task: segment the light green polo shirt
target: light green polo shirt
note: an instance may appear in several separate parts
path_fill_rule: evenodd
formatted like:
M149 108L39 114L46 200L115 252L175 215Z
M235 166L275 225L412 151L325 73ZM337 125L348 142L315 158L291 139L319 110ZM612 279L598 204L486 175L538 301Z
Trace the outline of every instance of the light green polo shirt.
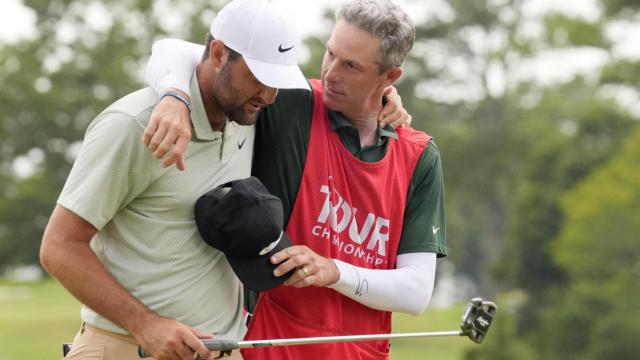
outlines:
M186 159L186 170L182 172L173 167L162 168L160 163L146 148L142 141L143 133L153 108L159 99L152 89L146 88L123 97L100 114L88 127L82 147L57 203L70 210L95 226L98 231L91 241L92 248L111 274L134 296L159 315L177 320L210 333L215 332L217 338L242 338L246 328L242 320L242 296L241 285L228 264L223 254L202 241L194 221L194 206L197 199L208 190L232 180L250 176L255 130L254 126L241 126L233 122L227 122L223 133L212 130L207 119L195 73L191 81L193 133ZM81 311L82 320L96 327L120 333L127 332L84 305Z

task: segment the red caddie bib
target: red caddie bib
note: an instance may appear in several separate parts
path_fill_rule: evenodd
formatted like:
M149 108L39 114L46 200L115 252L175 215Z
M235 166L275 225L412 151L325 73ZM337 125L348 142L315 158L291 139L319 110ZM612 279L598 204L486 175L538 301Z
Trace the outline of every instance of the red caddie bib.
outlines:
M300 188L286 232L294 244L305 245L320 255L339 260L361 267L375 269L394 269L401 234L407 194L415 166L431 137L421 132L408 129L397 129L398 141L390 139L384 157L378 162L370 163L359 160L345 148L336 132L332 130L322 96L322 86L320 80L311 80L314 94L314 109L308 150ZM261 294L245 339L250 340L386 333L391 332L391 313L367 307L329 288L306 287L302 289L280 286ZM243 349L242 354L245 359L343 359L348 360L389 359L389 341L378 341L271 347ZM366 282L359 291L366 292Z

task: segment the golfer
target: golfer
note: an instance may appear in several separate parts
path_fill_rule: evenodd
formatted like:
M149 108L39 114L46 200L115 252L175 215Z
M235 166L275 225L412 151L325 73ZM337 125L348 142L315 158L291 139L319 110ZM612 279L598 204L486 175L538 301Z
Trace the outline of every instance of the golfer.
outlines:
M277 88L308 87L307 83L296 64L297 37L292 20L286 13L265 0L235 0L222 9L212 24L208 39L197 66L190 74L192 140L186 162L190 166L184 173L172 168L163 168L146 149L140 140L152 110L160 99L151 89L142 89L120 99L103 111L88 127L83 144L45 231L41 248L41 264L84 305L81 312L82 324L66 359L138 360L138 344L156 359L191 360L198 354L207 359L213 356L200 340L216 334L216 338L239 338L245 334L242 287L221 252L204 244L196 227L193 212L195 202L205 192L221 184L249 176L253 153L254 126L260 109L274 101ZM263 47L249 47L250 39L262 43ZM292 48L285 52L277 51L281 43ZM237 351L230 356L240 358ZM225 44L234 44L234 51ZM180 95L165 94L179 99Z
M286 232L295 245L273 256L276 276L295 271L283 286L261 293L246 339L263 339L362 334L391 332L391 311L418 314L427 306L432 292L437 257L447 255L442 167L438 149L429 135L410 129L377 128L385 88L399 79L402 73L401 64L414 43L415 29L407 14L395 4L385 0L363 0L346 3L337 13L336 25L326 46L321 81L311 80L312 90L282 90L272 105L265 107L256 128L254 173L276 195L284 201ZM242 355L247 359L300 359L329 358L352 359L385 359L389 357L389 341L381 340L361 343L348 343L245 349ZM184 87L185 79L179 79L198 55L191 45L179 45L174 40L169 51L163 53L155 47L150 66L149 80L159 92L170 86ZM180 112L186 115L183 105L167 99L164 106L155 110L158 128L148 128L147 139L154 139L154 145L175 141L171 127L182 122L172 114Z

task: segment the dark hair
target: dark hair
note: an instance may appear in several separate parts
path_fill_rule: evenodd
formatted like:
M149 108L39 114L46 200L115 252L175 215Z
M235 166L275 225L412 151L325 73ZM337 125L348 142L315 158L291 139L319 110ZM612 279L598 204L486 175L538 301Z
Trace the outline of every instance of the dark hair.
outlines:
M202 60L206 60L209 56L210 54L210 50L211 42L216 39L210 34L212 33L208 32L207 35L205 42L205 50L202 57ZM240 57L239 53L230 48L225 45L226 50L227 48L228 54L228 62L232 62L236 60L236 59Z

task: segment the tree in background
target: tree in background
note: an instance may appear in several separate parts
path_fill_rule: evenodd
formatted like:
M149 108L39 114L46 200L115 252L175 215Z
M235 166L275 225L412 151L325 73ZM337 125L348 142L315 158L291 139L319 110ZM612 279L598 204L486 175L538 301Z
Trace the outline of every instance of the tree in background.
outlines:
M174 35L202 43L216 7L208 1L197 4L178 1L127 0L107 3L85 0L63 0L43 1L31 0L24 3L35 15L36 36L15 44L0 44L0 111L0 195L0 270L12 265L37 263L40 240L56 199L69 172L87 124L114 100L142 86L141 69L149 54L152 42L171 31Z
M568 276L568 286L557 296L558 301L543 312L539 335L535 339L544 358L563 358L569 350L575 358L588 359L635 359L640 353L637 342L640 337L640 325L637 320L640 291L640 248L637 243L640 229L640 129L637 129L618 153L609 161L601 166L562 197L562 208L566 221L558 237L552 242L553 258Z
M611 262L625 261L624 251L601 252L596 248L586 248L590 242L577 229L574 211L580 206L600 207L603 203L611 205L598 214L611 221L619 214L621 221L633 221L635 215L623 204L604 199L615 194L616 182L597 181L600 195L596 197L588 191L575 189L585 182L590 182L594 173L613 171L607 164L620 156L620 146L637 125L638 112L633 113L633 99L638 93L640 62L621 56L620 51L608 38L607 34L621 24L628 24L640 14L638 3L621 1L604 1L599 3L604 11L599 19L586 21L553 14L545 18L545 36L547 45L556 49L583 47L597 48L607 53L608 63L600 72L576 78L570 82L541 89L533 87L519 99L526 105L520 115L519 139L530 139L522 143L526 151L517 175L518 185L510 201L506 251L496 272L503 287L523 289L528 299L520 307L506 308L510 313L504 318L510 326L495 339L489 339L487 347L470 352L468 359L525 358L565 359L569 357L591 359L636 358L640 352L633 343L637 335L637 327L628 315L638 313L633 304L638 295L637 274L629 281L611 280L611 289L598 282L585 282L583 270L589 268L593 272L605 272ZM591 224L586 230L597 236L616 224L585 216L580 221ZM618 249L629 249L629 238L609 236L597 239ZM592 259L582 258L581 269L573 267L578 264L572 242L578 247L590 252ZM531 106L528 100L535 93L538 100ZM632 165L627 169L632 175L637 177L637 171ZM634 256L637 264L637 254L630 250L626 256ZM563 207L562 198L570 198ZM626 141L638 142L637 137Z

